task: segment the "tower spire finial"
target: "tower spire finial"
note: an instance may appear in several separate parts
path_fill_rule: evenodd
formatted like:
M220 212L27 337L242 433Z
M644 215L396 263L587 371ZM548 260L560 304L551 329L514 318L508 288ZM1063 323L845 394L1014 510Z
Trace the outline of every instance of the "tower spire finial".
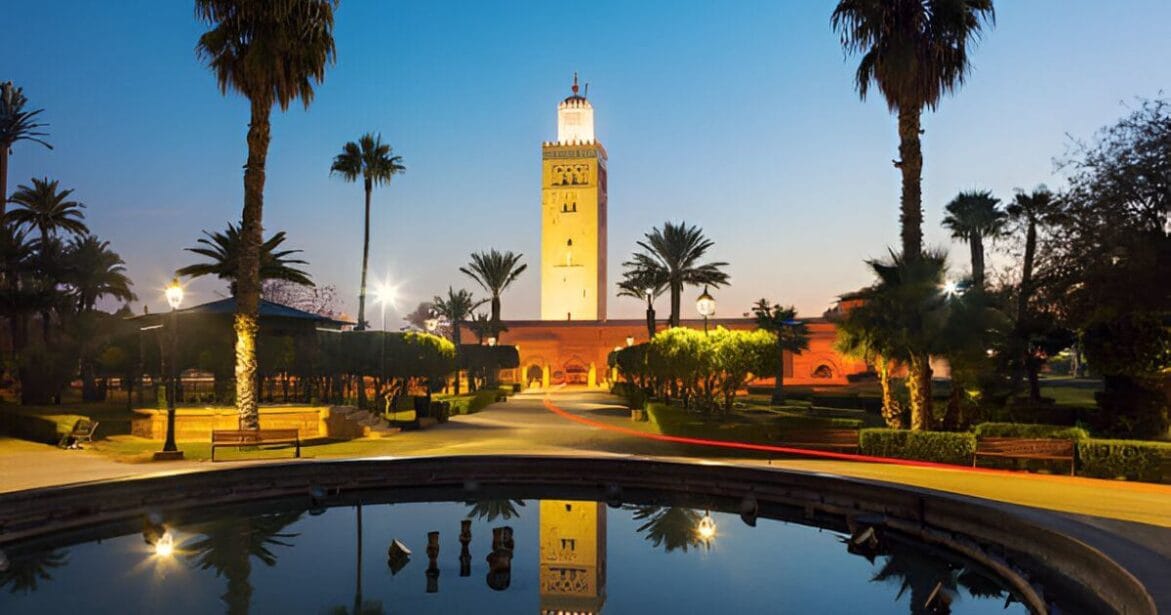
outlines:
M579 90L578 81L578 74L575 70L573 80L573 84L571 88L574 95L577 95Z

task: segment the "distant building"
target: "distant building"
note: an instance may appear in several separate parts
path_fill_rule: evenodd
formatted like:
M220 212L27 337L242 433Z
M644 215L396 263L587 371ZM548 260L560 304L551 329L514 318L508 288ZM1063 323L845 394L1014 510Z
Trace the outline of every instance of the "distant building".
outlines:
M607 367L607 355L616 348L647 341L647 329L644 319L608 320L607 315L607 153L595 135L594 108L580 87L575 73L571 94L557 105L557 141L542 143L541 230L541 320L505 321L507 331L501 335L502 342L518 347L521 367L501 373L504 380L525 384L602 384L612 377ZM784 355L786 383L806 385L845 385L848 376L866 371L865 364L845 357L832 349L836 337L833 324L825 318L804 318L811 335L810 349L798 356ZM735 329L754 329L756 323L750 318L712 318L708 326ZM703 328L703 320L684 320L681 326ZM463 339L475 339L469 328Z

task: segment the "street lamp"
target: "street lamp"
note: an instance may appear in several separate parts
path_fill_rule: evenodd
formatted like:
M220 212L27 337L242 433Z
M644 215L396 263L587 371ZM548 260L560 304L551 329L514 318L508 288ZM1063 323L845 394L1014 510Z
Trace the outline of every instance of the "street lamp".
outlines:
M438 319L433 316L424 320L424 324L425 328L428 333L434 333L438 327Z
M635 337L632 335L628 335L625 340L627 348L633 346L635 341Z
M169 355L168 367L166 371L167 383L167 420L166 437L163 449L153 455L155 460L174 460L183 458L183 453L177 447L175 440L176 399L178 393L177 372L176 366L178 355L178 322L177 311L183 299L184 290L176 277L165 289L165 297L171 309L170 326L165 328L170 348L164 354Z
M645 289L645 293L647 300L647 309L646 313L648 332L649 338L653 339L655 332L655 314L653 304L654 292L655 288L649 287Z
M495 347L497 344L497 337L493 336L489 336L486 340L489 347Z
M703 316L704 320L704 330L706 335L708 329L708 319L716 314L716 303L714 298L710 294L706 285L704 291L696 300L696 308L699 314Z
M387 305L395 306L397 295L397 288L384 282L379 284L375 292L375 301L380 305L381 319L380 371L380 377L385 377L386 371L385 363L386 343L386 327L385 314ZM389 403L389 397L382 391L378 392L384 395L387 403ZM393 410L397 410L384 407L384 411ZM364 387L365 383L363 382L358 385Z

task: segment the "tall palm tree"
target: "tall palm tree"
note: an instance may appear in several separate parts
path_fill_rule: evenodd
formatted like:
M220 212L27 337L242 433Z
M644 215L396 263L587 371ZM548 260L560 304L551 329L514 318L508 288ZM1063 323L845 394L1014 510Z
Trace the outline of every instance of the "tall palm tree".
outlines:
M52 150L51 144L41 138L48 134L39 130L47 125L37 122L36 118L43 110L23 110L27 100L22 91L10 81L0 84L0 218L2 218L6 210L8 195L7 187L8 181L9 156L15 143L24 140L36 142Z
M469 291L462 289L456 292L450 286L446 297L436 296L432 299L434 314L445 319L451 324L452 339L457 355L457 366L459 353L461 352L461 333L460 324L471 316L476 308L483 304L485 300L475 300ZM460 391L460 381L458 368L454 375L454 392L458 395Z
M523 255L510 252L499 252L493 248L488 252L471 253L471 262L466 266L460 267L460 271L474 280L491 296L491 319L493 323L499 323L501 310L500 295L509 286L526 270L527 265L519 262Z
M654 337L656 331L654 301L666 290L667 286L665 278L654 271L626 271L621 281L617 284L618 290L618 296L629 297L646 301L646 314L648 334L648 340Z
M226 231L213 233L203 230L205 237L196 240L200 246L185 249L208 258L210 262L192 264L178 269L175 274L182 276L199 277L209 275L228 281L230 294L239 301L241 271L245 241L239 228L230 222ZM285 231L279 231L261 244L259 275L261 280L283 280L304 286L314 286L309 274L294 266L308 263L304 260L290 257L302 250L277 250L286 239Z
M72 241L66 252L68 275L67 281L76 300L76 308L78 312L92 311L100 298L107 296L126 302L137 300L136 296L131 290L132 282L126 275L125 263L119 254L111 250L109 242L100 240L91 234Z
M636 506L632 517L637 521L646 521L635 530L639 533L646 533L645 539L657 547L662 546L667 553L678 549L685 552L690 548L710 547L710 543L699 536L698 528L703 516L697 510L681 507Z
M373 187L391 183L392 176L406 171L406 167L401 164L402 156L393 155L393 148L388 144L382 143L380 135L366 133L356 142L348 142L343 147L343 151L335 157L331 167L331 174L339 174L348 182L356 182L360 176L364 183L365 201L364 236L361 279L357 330L364 330L367 326L365 319L365 306L369 243L370 239L370 210Z
M766 299L762 298L753 305L752 310L758 328L771 332L776 336L777 344L778 362L771 402L778 405L783 403L784 353L788 352L797 355L808 349L810 341L808 327L804 322L796 320L796 308L792 306L786 307L779 304L772 304Z
M697 226L688 226L686 222L675 224L668 221L660 228L653 228L637 245L644 251L633 254L632 260L622 264L627 270L627 275L646 276L654 280L662 280L670 293L671 310L669 320L670 327L679 326L680 319L681 297L684 286L711 286L718 287L728 283L729 275L721 270L729 264L722 262L702 263L698 262L715 243L705 237Z
M983 26L994 24L995 16L992 0L839 0L830 21L847 53L862 55L855 77L855 87L863 100L873 84L885 98L890 111L898 114L899 158L895 163L902 173L901 220L902 253L907 260L916 260L922 252L922 222L921 179L923 162L920 142L922 109L936 109L943 95L958 90L969 72L968 46L981 35Z
M893 336L894 326L885 321L893 315L879 310L874 306L865 305L850 310L835 321L836 335L835 350L848 357L854 358L873 366L878 376L882 395L882 416L888 428L901 429L906 426L903 414L904 409L894 394L892 372L896 366Z
M261 292L260 265L265 167L271 135L270 114L275 103L283 110L299 98L306 107L312 102L315 84L322 83L326 66L334 61L333 14L338 0L196 0L196 17L212 28L199 37L196 50L212 69L222 94L233 89L249 100L251 117L247 136L248 154L244 172L244 198L241 233L242 237L235 322L236 344L236 403L242 427L256 429L259 425L256 391L256 339L259 329L258 314Z
M25 225L38 230L42 243L61 231L76 235L88 234L88 229L84 222L83 204L70 199L73 189L60 190L58 180L41 179L31 178L32 186L20 185L9 200L17 207L6 213L6 220L14 224Z
M971 253L972 284L974 288L983 290L985 277L985 261L984 238L992 239L1000 236L1003 232L1006 220L1006 213L998 207L1000 200L992 196L991 191L963 191L945 206L946 214L942 222L943 227L952 231L952 237L968 243Z
M1030 385L1030 399L1040 400L1039 382L1036 375L1041 363L1034 359L1029 339L1036 328L1030 317L1029 304L1035 290L1034 271L1037 243L1037 229L1053 214L1056 204L1054 196L1044 185L1035 188L1031 194L1019 190L1006 210L1008 221L1023 229L1025 234L1025 243L1020 284L1016 300L1014 335L1019 346L1015 353L1018 357L1015 362L1028 373ZM1016 381L1020 381L1020 369L1017 369Z

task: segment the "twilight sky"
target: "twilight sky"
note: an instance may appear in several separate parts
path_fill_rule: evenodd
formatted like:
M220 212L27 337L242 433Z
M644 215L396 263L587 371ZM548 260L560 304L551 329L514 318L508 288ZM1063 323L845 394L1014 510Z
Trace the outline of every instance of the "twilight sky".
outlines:
M759 296L797 306L804 316L819 315L838 294L870 283L863 259L882 255L899 240L896 121L879 97L860 103L851 81L857 58L845 58L829 23L833 0L748 1L608 0L580 3L535 0L499 2L344 0L336 14L337 59L309 110L274 112L264 216L267 231L287 230L291 247L302 248L316 282L336 285L350 314L356 313L362 230L362 189L327 174L332 156L365 131L378 131L403 157L409 171L375 193L371 256L372 275L399 284L402 313L452 285L480 290L457 270L471 251L493 247L523 252L531 268L503 298L504 318L536 318L539 313L540 142L556 138L555 109L576 69L589 84L600 138L609 152L610 287L641 234L668 219L699 224L716 243L712 258L731 262L732 286L715 292L721 316L738 316ZM194 57L194 43L205 27L195 21L191 1L16 1L4 6L5 36L0 39L0 80L16 81L49 124L54 151L21 142L11 159L9 190L37 175L57 178L87 205L87 224L126 259L140 299L156 311L166 305L161 290L173 270L196 260L181 248L193 245L203 229L220 230L239 217L248 109L239 95L220 96L210 72ZM1128 0L1119 4L1085 0L999 0L997 25L971 54L974 68L966 87L924 118L924 200L928 243L948 244L939 222L943 205L960 190L987 187L1006 200L1016 187L1063 186L1053 162L1071 143L1116 120L1137 97L1154 97L1171 84L1171 4L1164 0ZM189 305L218 298L227 292L218 280L192 282ZM610 297L610 317L639 317L639 302ZM967 269L966 248L952 245L954 269Z

